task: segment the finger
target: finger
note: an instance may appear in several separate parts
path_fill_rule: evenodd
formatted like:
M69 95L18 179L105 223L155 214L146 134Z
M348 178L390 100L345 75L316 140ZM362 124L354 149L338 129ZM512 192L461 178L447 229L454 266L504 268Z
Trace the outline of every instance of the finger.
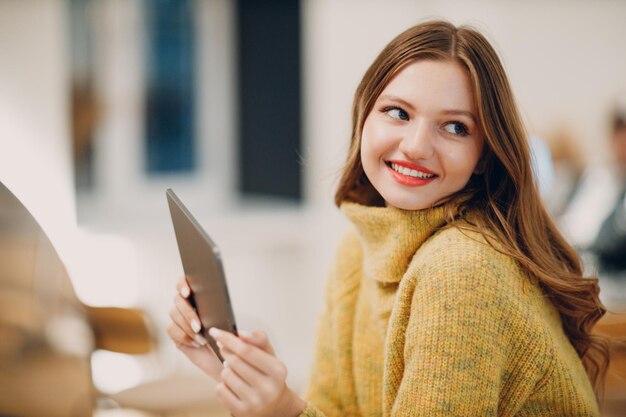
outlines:
M189 339L202 346L207 344L206 339L201 335L195 333L186 320L175 305L170 311L170 317L175 325L183 332L186 334Z
M241 358L233 351L224 346L218 342L218 346L220 349L220 353L224 359L224 362L227 362L229 365L235 362L243 362L249 366L250 368L255 370L261 375L266 375L257 368L250 364ZM249 385L254 385L253 383Z
M240 375L227 364L223 368L220 374L221 382L225 384L237 397L243 401L248 402L255 397L256 393L252 386L245 381Z
M225 347L221 342L217 341L216 342L222 356L227 355L234 355L234 352Z
M184 298L188 298L191 293L191 290L189 286L185 277L184 276L177 282L176 286L178 293Z
M179 328L177 324L171 322L167 327L166 331L167 331L168 335L176 345L178 347L184 346L196 348L199 348L201 345L189 337L183 330Z
M259 331L250 332L246 331L241 331L237 333L239 337L246 342L254 345L258 347L273 356L275 356L274 350L265 332Z
M178 348L188 359L206 373L217 382L220 382L220 375L223 368L221 361L218 358L215 353L209 346L205 346L198 348L194 348L182 345L181 344Z
M174 303L176 307L187 323L189 328L195 333L199 333L202 328L201 323L198 316L196 312L187 300L178 295L174 296Z
M242 402L232 390L222 382L217 384L215 389L218 400L230 411L234 414L244 414L245 411Z
M227 348L222 345L220 348L220 353L224 360L225 361L231 362L236 358L241 360L234 352ZM219 343L218 346L219 348Z
M282 364L273 356L253 345L247 343L240 339L232 333L215 328L210 328L210 335L217 341L221 343L235 355L241 358L265 374L280 378L283 373L281 369ZM277 363L281 365L278 367Z
M234 354L226 353L222 350L222 355L225 359L224 364L224 372L228 371L233 372L244 382L249 386L252 387L258 388L264 385L267 381L267 375L263 374L256 368ZM250 398L250 395L246 395L247 398ZM240 394L238 398L243 398ZM238 393L240 393L236 390L234 391Z

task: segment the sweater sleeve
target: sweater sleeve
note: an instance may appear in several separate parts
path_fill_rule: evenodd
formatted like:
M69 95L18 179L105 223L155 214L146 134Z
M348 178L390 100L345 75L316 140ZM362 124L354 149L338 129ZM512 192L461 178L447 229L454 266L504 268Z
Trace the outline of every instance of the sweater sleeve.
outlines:
M391 412L391 416L479 416L514 415L545 375L550 358L546 348L545 335L541 328L533 324L532 314L525 299L521 275L511 261L508 266L493 257L498 254L488 256L472 253L472 247L460 248L457 241L454 247L446 246L434 254L417 281L410 305L403 356L404 369ZM516 392L507 391L514 385ZM501 404L509 404L504 410Z
M346 413L342 406L341 398L343 385L352 383L341 378L340 372L341 366L337 359L340 355L339 351L347 347L340 345L350 338L342 338L352 330L338 324L339 316L346 311L338 311L337 303L353 292L358 284L355 266L360 264L360 254L358 238L354 233L346 233L339 244L326 286L324 307L319 321L315 357L306 395L307 405L300 417L344 416Z

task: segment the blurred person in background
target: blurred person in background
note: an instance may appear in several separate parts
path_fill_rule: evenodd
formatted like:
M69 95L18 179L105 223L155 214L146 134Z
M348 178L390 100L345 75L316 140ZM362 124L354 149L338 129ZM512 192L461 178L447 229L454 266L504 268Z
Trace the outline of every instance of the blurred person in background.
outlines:
M590 247L591 252L597 257L598 265L601 272L622 278L626 278L626 100L622 100L620 104L616 105L612 117L612 126L611 149L615 165L615 175L619 184L618 197L608 215L603 221L596 237Z
M225 358L223 366L199 334L201 322L188 301L190 290L184 278L179 281L167 333L189 359L218 382L217 396L235 416L361 416L546 415L599 416L596 394L600 391L608 362L607 345L589 333L605 311L598 297L597 279L583 277L578 255L560 234L543 205L532 170L529 144L504 70L491 44L475 29L434 20L410 28L389 43L366 72L355 94L351 148L334 201L355 226L342 239L327 286L327 297L319 328L317 351L306 400L299 397L285 383L287 368L275 355L268 337L263 332L236 335L214 328L210 331Z
M626 100L622 97L613 107L610 117L611 134L610 143L610 159L607 163L592 165L585 170L574 190L571 200L557 221L568 239L584 257L589 267L597 268L602 278L607 278L606 285L618 284L623 278L626 272L626 215L625 211L626 183ZM612 303L620 303L624 301L621 291L611 293Z
M548 141L552 162L553 182L548 194L544 200L550 212L557 218L561 216L571 202L584 170L585 166L585 162L577 141L574 135L567 129L561 127L548 136Z
M581 252L587 252L597 239L601 227L604 221L609 216L623 194L624 180L625 158L619 154L624 150L619 148L621 142L619 138L623 116L625 105L616 104L612 121L612 137L610 145L611 157L609 161L598 164L593 164L585 169L574 188L571 199L562 212L558 219L558 224L570 243Z

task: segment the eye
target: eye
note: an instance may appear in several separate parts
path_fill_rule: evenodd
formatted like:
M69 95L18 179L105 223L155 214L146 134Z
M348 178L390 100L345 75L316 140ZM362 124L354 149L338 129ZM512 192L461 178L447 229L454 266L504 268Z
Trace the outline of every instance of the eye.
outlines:
M454 135L461 136L466 136L470 133L467 127L464 123L456 121L451 121L453 122L448 122L442 127L445 131Z
M387 114L394 119L401 120L409 120L409 117L407 112L402 109L398 107L391 107L383 109L383 112Z

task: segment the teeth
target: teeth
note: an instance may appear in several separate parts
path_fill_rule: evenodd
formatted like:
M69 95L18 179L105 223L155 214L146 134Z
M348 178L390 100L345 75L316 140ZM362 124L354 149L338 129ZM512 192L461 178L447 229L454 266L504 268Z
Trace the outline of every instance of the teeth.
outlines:
M411 176L412 177L426 179L431 178L435 176L434 174L429 174L415 170L410 169L399 165L392 162L391 166L393 170L407 176Z

